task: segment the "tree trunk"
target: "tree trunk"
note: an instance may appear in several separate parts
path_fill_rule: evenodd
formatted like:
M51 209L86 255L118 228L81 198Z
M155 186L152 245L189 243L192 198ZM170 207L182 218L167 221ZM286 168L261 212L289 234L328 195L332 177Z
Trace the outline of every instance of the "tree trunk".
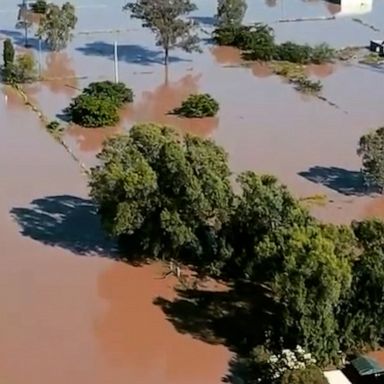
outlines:
M164 52L165 50L164 64L167 68L168 67L169 59L169 48L167 47L165 47Z

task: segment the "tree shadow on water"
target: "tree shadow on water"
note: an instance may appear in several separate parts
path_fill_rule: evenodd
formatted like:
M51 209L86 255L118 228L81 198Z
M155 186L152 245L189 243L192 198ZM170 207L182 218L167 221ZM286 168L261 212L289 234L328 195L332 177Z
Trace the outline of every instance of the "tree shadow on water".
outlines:
M164 54L162 50L152 50L136 44L131 44L129 45L118 45L118 57L119 61L124 61L128 63L136 63L147 66L155 64L164 64ZM95 41L97 42L87 43L86 46L75 48L86 55L103 56L107 57L112 60L114 59L114 45L112 44L101 41ZM190 60L171 55L169 58L169 62L190 62Z
M212 344L223 344L230 350L239 354L247 353L252 346L264 343L267 331L273 327L276 310L274 301L269 297L265 288L246 285L242 285L227 291L211 291L195 289L179 290L177 298L172 301L158 296L153 303L160 306L168 319L180 333L187 333L199 340Z
M10 212L15 221L20 225L22 234L33 239L52 246L58 246L80 255L101 255L114 258L117 256L115 247L113 242L106 238L102 230L95 206L90 200L68 195L62 195L58 196L50 196L39 199L33 200L28 207L13 207Z
M357 171L353 171L337 167L328 167L317 166L309 168L307 171L299 172L298 174L312 182L321 184L338 192L345 195L362 195L368 192L363 179L361 172Z

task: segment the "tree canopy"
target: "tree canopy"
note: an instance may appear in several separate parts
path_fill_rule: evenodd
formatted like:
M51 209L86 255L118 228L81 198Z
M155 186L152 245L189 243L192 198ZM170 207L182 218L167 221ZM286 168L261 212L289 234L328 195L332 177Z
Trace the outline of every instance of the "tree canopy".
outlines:
M246 325L254 322L254 326L230 332L238 332L241 338L237 345L240 355L237 362L249 383L258 382L258 375L266 368L260 360L260 346L267 347L270 357L300 345L314 357L320 366L336 363L340 360L340 351L347 352L382 341L384 329L384 268L384 223L375 219L341 226L319 223L273 176L256 174L249 171L240 174L234 187L225 151L212 141L186 135L182 136L170 127L153 124L137 124L127 134L108 140L98 157L101 164L92 169L90 180L91 195L97 204L103 225L109 234L118 238L127 257L139 256L153 259L178 260L202 271L225 279L235 293L237 313L246 313ZM318 370L309 365L306 370L287 372L278 383L294 382L302 383L309 378L318 384L324 382ZM222 318L227 310L216 309ZM260 322L260 316L268 320ZM246 287L246 293L239 288Z
M107 231L112 235L119 237L123 244L135 244L139 252L150 257L179 258L190 256L195 264L209 263L209 253L208 249L210 235L220 228L227 219L233 197L229 179L230 172L227 165L227 156L223 150L210 141L190 136L182 137L168 127L149 124L135 125L127 135L109 140L98 157L102 164L92 170L90 186L92 196L99 205L102 221ZM206 239L207 246L204 246L202 239Z
M77 18L75 14L75 8L71 3L67 2L60 7L58 5L51 3L47 5L46 10L40 21L39 27L36 35L44 40L50 50L55 51L59 51L65 48L71 40L73 32L77 23Z
M357 153L362 159L362 171L366 184L371 187L378 187L382 192L384 189L384 127L381 127L362 136L359 141Z
M155 34L157 45L162 47L164 51L164 64L168 66L169 58L169 51L176 48L180 48L187 52L200 51L199 44L199 39L197 35L197 22L192 19L187 19L188 15L197 9L196 5L190 0L137 0L134 2L129 2L122 8L131 13L131 17L141 20L143 27L148 28Z
M246 0L218 0L217 13L216 18L218 27L233 27L240 26L242 22L245 15L247 9L247 5Z

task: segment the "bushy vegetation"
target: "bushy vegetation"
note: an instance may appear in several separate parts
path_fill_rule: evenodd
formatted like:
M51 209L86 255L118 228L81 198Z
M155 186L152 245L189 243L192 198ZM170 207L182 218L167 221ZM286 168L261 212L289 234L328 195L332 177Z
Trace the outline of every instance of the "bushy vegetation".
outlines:
M308 64L310 63L319 64L331 61L335 56L335 51L326 44L323 43L313 47L306 45L297 44L289 41L281 44L276 44L273 29L265 24L258 23L252 26L243 26L233 25L216 28L213 36L218 45L225 45L234 46L244 51L244 58L251 60L258 60L267 61L274 60L302 64Z
M26 53L19 54L15 56L15 51L12 43L10 39L6 39L3 44L3 65L1 68L1 73L3 82L9 84L17 84L30 82L36 79L36 63L33 54L28 52Z
M295 89L303 93L314 94L315 94L319 93L322 89L322 84L320 81L316 81L312 80L307 77L303 76L304 77L300 77L293 79L289 80L295 85Z
M56 139L60 139L63 132L63 128L58 121L54 120L52 121L50 121L46 126L46 128L51 135Z
M31 4L31 8L34 13L41 14L45 14L47 10L47 4L46 0L35 0L37 1Z
M67 110L71 116L71 120L75 123L85 127L99 127L115 125L119 120L118 108L112 100L90 95L85 93L76 97L72 102Z
M133 91L129 88L122 82L116 83L109 81L91 82L83 91L83 93L93 96L104 98L108 99L114 102L119 107L126 103L129 103L133 101Z
M213 97L208 94L195 94L190 96L182 102L181 106L173 110L172 113L185 117L190 118L195 118L212 117L216 115L219 110L219 105L217 101Z
M319 223L274 177L248 171L239 175L234 190L225 151L212 141L190 136L181 136L170 128L153 124L135 125L128 134L108 140L99 156L100 165L92 169L90 180L91 195L98 206L103 225L108 234L117 237L127 257L143 257L155 259L173 260L193 266L201 273L218 276L228 282L230 289L224 296L219 292L211 313L208 308L214 294L194 296L189 303L191 309L185 319L178 312L176 320L179 328L191 331L190 324L204 323L202 334L216 331L239 354L233 364L233 373L247 383L262 383L261 378L269 378L268 384L307 383L323 384L324 380L315 366L313 358L320 367L339 362L340 352L347 353L382 342L384 334L384 297L382 293L384 282L383 265L384 223L377 220L367 220L343 226ZM285 368L287 350L296 363ZM203 318L194 318L194 304ZM167 315L172 318L171 303L167 303ZM300 350L291 350L301 344Z
M381 127L362 136L359 141L357 153L362 159L362 172L367 186L378 188L382 193L384 189L384 127Z
M133 91L123 83L114 83L110 81L91 82L88 87L84 88L82 94L74 98L65 112L69 115L74 123L87 127L99 127L115 125L119 120L119 115L118 110L122 105L133 101Z

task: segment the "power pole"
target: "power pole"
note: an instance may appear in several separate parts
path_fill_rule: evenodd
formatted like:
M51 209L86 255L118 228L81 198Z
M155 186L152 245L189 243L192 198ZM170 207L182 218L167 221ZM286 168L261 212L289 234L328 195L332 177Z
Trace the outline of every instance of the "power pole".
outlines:
M118 83L119 81L118 64L118 58L117 45L117 41L115 41L114 44L114 69L115 79L115 83Z

